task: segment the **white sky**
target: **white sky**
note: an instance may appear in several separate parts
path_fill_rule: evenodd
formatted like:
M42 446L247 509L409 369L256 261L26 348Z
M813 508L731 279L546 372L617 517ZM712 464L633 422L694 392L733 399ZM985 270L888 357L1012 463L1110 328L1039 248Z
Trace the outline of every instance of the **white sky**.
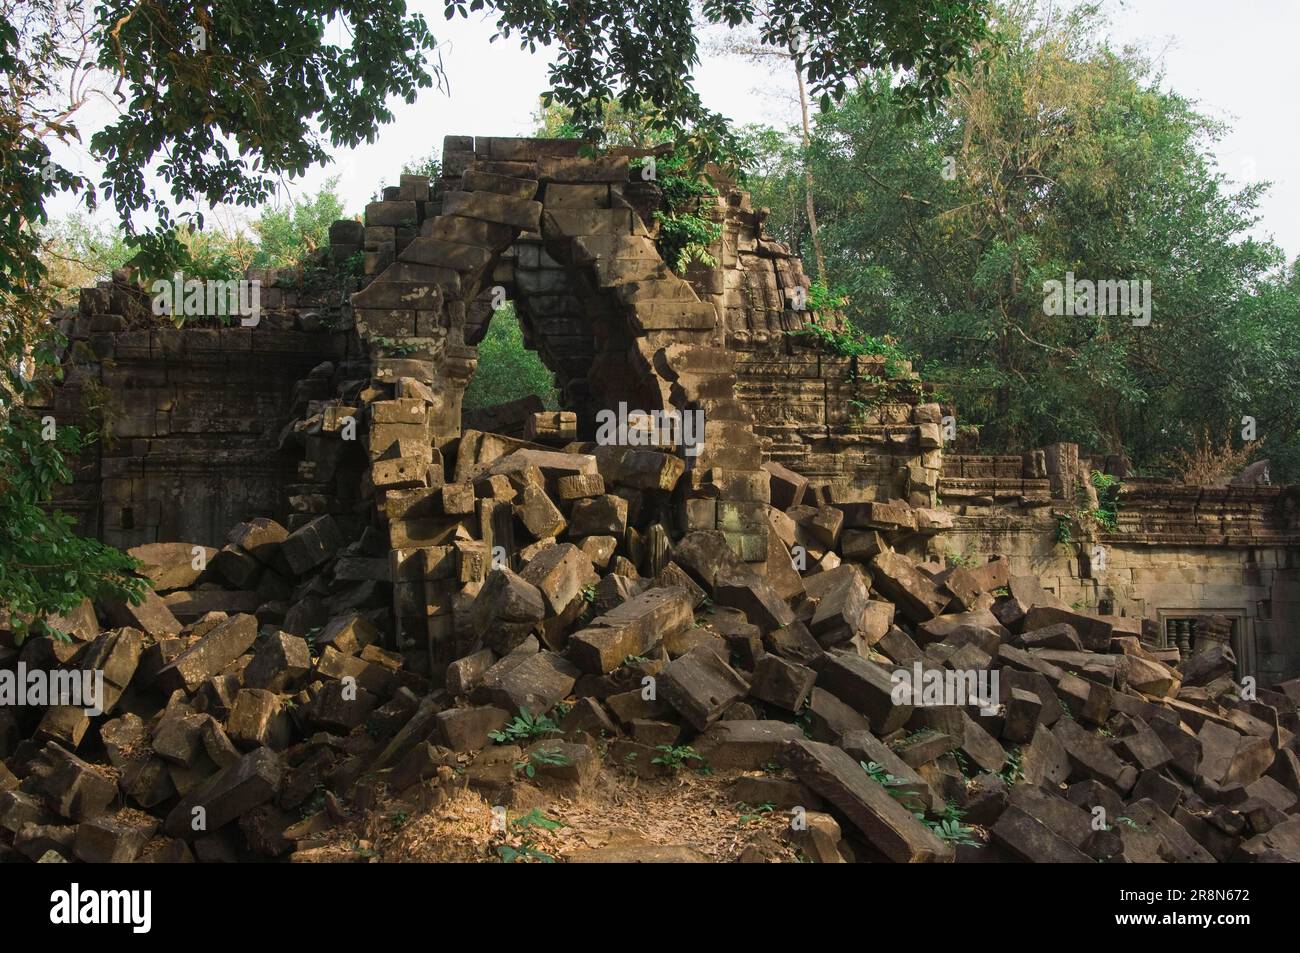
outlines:
M1139 41L1155 54L1170 87L1197 101L1202 111L1229 122L1234 129L1216 148L1221 168L1232 177L1272 180L1272 189L1263 199L1257 235L1273 237L1293 260L1300 252L1300 170L1295 157L1300 144L1300 57L1293 48L1300 33L1300 2L1290 0L1110 0L1111 40L1116 46ZM440 0L412 0L442 43L441 56L450 80L450 95L434 90L425 91L416 104L395 104L395 121L381 129L375 143L334 153L334 165L313 170L293 188L296 195L310 193L335 174L349 213L360 211L382 182L395 184L402 164L440 149L444 134L529 135L538 95L546 86L546 50L533 55L519 49L514 40L487 43L495 27L480 19L445 21ZM704 53L695 78L705 104L739 123L762 122L783 125L797 119L792 80L786 75L769 76L765 68ZM107 116L97 110L77 116L85 139ZM94 169L83 155L56 153L56 160L93 175ZM70 211L74 205L64 197L53 209L56 215ZM97 218L111 220L103 211Z

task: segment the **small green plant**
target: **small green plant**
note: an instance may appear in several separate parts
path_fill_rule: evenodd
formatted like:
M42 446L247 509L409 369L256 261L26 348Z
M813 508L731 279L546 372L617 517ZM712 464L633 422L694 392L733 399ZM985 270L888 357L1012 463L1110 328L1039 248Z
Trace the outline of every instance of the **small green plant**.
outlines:
M342 262L341 270L346 275L353 278L359 278L363 276L364 272L364 252L358 251L350 256Z
M521 708L518 716L500 730L489 732L489 738L499 744L530 741L547 736L560 733L559 725L552 719L545 715L534 716L526 709Z
M766 801L756 806L753 811L741 814L738 821L742 824L748 824L760 820L766 815L771 814L775 809L775 804L770 801ZM742 803L738 806L742 807L746 806Z
M324 785L318 783L313 789L312 794L301 804L300 813L301 817L305 819L325 809L326 804L325 789Z
M846 307L850 300L846 291L842 287L830 288L824 281L814 281L807 290L806 305L807 309L815 312L838 311Z
M719 191L704 177L691 171L684 156L671 154L654 157L654 180L661 190L660 208L654 212L653 217L659 228L656 245L664 261L678 274L684 274L692 262L697 262L712 268L718 263L708 250L722 235L722 224L701 213L702 200L717 197ZM634 173L640 177L647 160L639 159L630 164Z
M408 812L399 810L388 815L388 819L391 825L394 829L398 829L404 826L408 821L410 817Z
M968 569L973 568L979 564L978 556L976 554L964 553L959 553L949 549L945 554L946 565L951 568L957 568Z
M675 773L681 769L688 760L704 761L692 746L677 746L666 744L662 744L654 747L660 753L650 760L652 764L665 766Z
M569 759L557 749L550 749L540 748L530 754L528 758L515 764L515 770L523 773L527 778L531 779L535 777L539 767L550 766L561 767L570 764Z
M1055 533L1055 539L1058 544L1070 544L1073 540L1073 515L1068 513L1059 513L1055 516L1057 523Z
M1023 754L1019 746L1015 746L1007 754L1006 761L999 775L1007 784L1012 785L1024 780L1025 776L1022 768Z
M525 831L536 828L552 832L567 826L564 822L550 818L539 809L535 808L526 814L512 820L511 825L521 831Z
M922 806L916 799L914 792L901 789L910 783L905 779L892 775L885 767L874 761L868 762L859 761L859 764L873 780L884 787L888 793L910 810L915 811Z
M517 863L531 861L543 863L555 863L555 858L531 845L526 844L519 847L515 847L508 845L501 845L497 846L497 852L503 863Z
M973 829L969 826L955 820L926 820L923 815L917 815L917 819L926 825L936 837L950 844L979 848L983 846L982 842L975 837Z

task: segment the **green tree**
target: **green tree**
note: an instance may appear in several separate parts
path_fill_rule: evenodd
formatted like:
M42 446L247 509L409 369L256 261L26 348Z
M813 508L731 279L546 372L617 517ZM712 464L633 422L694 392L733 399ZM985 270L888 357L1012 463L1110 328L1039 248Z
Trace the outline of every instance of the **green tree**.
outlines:
M252 258L252 264L259 267L287 267L302 262L309 253L328 244L328 231L333 222L344 217L344 205L337 191L339 178L335 176L327 180L323 187L313 195L293 201L282 207L265 209L250 226L257 238L257 246Z
M1293 336L1297 299L1277 247L1247 237L1264 184L1235 187L1215 168L1210 149L1223 130L1164 84L1140 50L1113 50L1102 39L1105 24L1095 6L1081 5L1064 16L1017 2L1001 8L992 40L972 69L955 72L935 114L918 119L879 73L818 122L809 147L831 283L847 292L852 319L869 334L891 335L922 360L921 372L955 399L961 421L978 423L989 450L1016 450L1064 438L1096 451L1126 453L1139 466L1159 468L1177 448L1194 445L1207 428L1220 437L1247 415L1257 418L1264 451L1284 462L1295 457L1300 352ZM1082 279L1151 281L1152 324L1136 327L1127 316L1052 314L1044 305L1045 281L1063 279L1068 271ZM778 193L800 169L788 160L760 180L759 192ZM774 208L773 227L804 233L807 229L789 202Z
M558 397L552 373L543 365L536 352L526 348L521 327L513 303L508 303L493 313L487 332L478 346L479 362L464 395L463 406L467 410L483 408L533 395L540 396L548 409L558 407Z

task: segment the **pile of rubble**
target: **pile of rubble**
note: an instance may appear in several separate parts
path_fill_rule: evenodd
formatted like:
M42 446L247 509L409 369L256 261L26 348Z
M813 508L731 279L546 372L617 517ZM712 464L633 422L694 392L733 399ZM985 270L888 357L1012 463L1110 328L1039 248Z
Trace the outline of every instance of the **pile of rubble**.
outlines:
M1139 620L1076 612L1003 560L947 569L923 558L925 538L945 525L945 513L893 501L833 502L827 489L771 463L768 561L740 562L721 530L679 531L674 514L701 501L674 498L687 464L657 449L569 443L560 448L469 431L438 474L384 474L383 516L440 527L417 546L389 551L388 536L374 527L350 542L329 514L289 530L266 518L238 524L222 549L163 542L131 550L154 587L141 605L105 602L52 621L69 637L0 642L0 671L103 673L95 705L0 706L0 859L115 861L327 859L330 834L383 805L432 812L465 787L517 812L592 787L603 773L628 772L649 779L704 768L739 801L790 817L787 836L816 861L1300 861L1300 679L1268 690L1234 682L1235 661L1226 643L1185 660L1147 640ZM414 665L391 621L419 609L428 619L428 657ZM571 860L682 858L691 845L657 845ZM568 440L572 415L537 414L528 438ZM756 841L738 859L775 857Z

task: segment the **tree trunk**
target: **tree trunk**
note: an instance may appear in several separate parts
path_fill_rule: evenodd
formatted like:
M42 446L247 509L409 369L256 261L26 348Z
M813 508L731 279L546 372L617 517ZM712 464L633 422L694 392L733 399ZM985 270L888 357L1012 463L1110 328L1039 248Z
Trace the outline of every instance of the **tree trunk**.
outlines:
M811 132L806 88L798 61L794 60L795 70L797 79L802 120L802 143L804 154L804 172L806 197L806 211L817 271L818 281L824 285L827 283L825 259L820 239L813 195L814 181L808 154Z

